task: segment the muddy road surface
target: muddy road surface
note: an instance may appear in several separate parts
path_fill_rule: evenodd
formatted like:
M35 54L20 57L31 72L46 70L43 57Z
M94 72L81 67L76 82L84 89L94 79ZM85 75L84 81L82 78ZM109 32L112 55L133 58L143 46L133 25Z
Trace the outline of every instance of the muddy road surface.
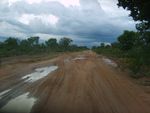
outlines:
M90 51L83 52L73 53L64 54L53 59L34 62L19 62L12 64L1 66L0 71L0 113L150 113L150 95L144 92L142 88L139 87L124 76L125 73L118 70L117 64L108 59L98 55Z

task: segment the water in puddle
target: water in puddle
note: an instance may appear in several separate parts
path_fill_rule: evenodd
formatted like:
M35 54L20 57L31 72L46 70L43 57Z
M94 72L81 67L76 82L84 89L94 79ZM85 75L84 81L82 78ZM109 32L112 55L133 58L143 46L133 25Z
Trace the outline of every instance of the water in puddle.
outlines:
M36 100L35 98L30 98L28 97L29 93L28 91L27 93L26 93L15 98L9 101L5 106L0 109L0 113L2 112L3 113L30 113L31 110L33 105L34 105L34 104Z
M12 89L7 89L9 90L6 90L0 93L0 100L3 96L4 95L10 91Z
M117 67L117 64L111 60L106 58L103 58L103 60L105 63L110 65L114 67Z
M84 56L80 55L72 60L75 60L73 61L78 60L82 60L86 59Z
M68 59L64 59L64 63L67 63L71 61Z
M74 60L84 60L86 58L82 57L78 57L76 58L72 59Z
M36 71L23 77L22 78L22 79L26 79L25 82L34 82L45 77L46 76L50 73L58 69L58 66L49 66L51 67L48 67L38 68L34 70Z

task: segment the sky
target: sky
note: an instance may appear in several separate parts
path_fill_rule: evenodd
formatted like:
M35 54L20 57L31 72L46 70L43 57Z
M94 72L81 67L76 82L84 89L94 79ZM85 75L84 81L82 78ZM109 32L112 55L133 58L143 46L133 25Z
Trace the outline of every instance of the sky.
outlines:
M42 40L46 40L53 37L58 39L58 40L62 37L68 37L73 38L74 42L80 45L99 45L100 42L111 42L115 41L118 36L123 33L124 30L135 30L135 23L129 15L129 12L121 8L118 8L117 4L117 0L0 0L0 41L5 37L16 37L20 39L27 38L31 36L39 36Z

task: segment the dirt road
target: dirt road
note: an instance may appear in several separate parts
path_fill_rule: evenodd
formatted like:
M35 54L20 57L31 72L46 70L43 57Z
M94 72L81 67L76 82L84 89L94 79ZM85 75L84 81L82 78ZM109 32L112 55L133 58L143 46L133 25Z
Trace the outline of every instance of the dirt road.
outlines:
M119 71L116 64L90 51L85 52L73 53L63 55L51 60L47 60L36 62L29 63L21 62L14 64L5 66L0 68L0 92L2 92L0 98L0 113L23 113L18 110L20 106L24 108L24 109L25 113L29 112L34 113L150 113L150 95L145 93L143 90L124 76L125 73ZM48 66L58 66L57 70L54 70L46 76L36 81L26 81L29 79L29 75L26 79L22 79L22 77L33 72L36 68ZM22 100L20 103L18 98L18 105L16 100L13 108L8 108L12 105L10 101L19 96L24 94L27 95L28 99L31 101L26 103L25 104L26 100ZM32 104L29 111L25 110L30 107L26 107ZM16 111L14 112L14 108ZM39 72L42 73L42 71Z

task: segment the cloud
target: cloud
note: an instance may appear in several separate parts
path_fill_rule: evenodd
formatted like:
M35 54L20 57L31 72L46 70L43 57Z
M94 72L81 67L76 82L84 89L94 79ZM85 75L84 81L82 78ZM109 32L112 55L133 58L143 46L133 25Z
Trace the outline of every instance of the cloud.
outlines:
M58 22L59 18L55 16L50 14L51 15L46 15L44 14L40 15L26 14L22 14L24 15L20 15L22 16L18 18L18 21L24 24L29 25L32 21L36 20L40 20L43 24L47 25L52 24L54 25Z
M102 0L1 0L0 3L0 36L13 36L21 38L29 37L30 36L37 35L41 36L43 40L49 37L54 36L58 37L65 36L71 37L78 43L83 43L87 44L92 42L93 44L97 42L110 42L115 41L116 37L121 34L125 30L135 30L134 26L135 24L132 18L128 17L129 12L117 7L117 0L108 0L110 1Z

